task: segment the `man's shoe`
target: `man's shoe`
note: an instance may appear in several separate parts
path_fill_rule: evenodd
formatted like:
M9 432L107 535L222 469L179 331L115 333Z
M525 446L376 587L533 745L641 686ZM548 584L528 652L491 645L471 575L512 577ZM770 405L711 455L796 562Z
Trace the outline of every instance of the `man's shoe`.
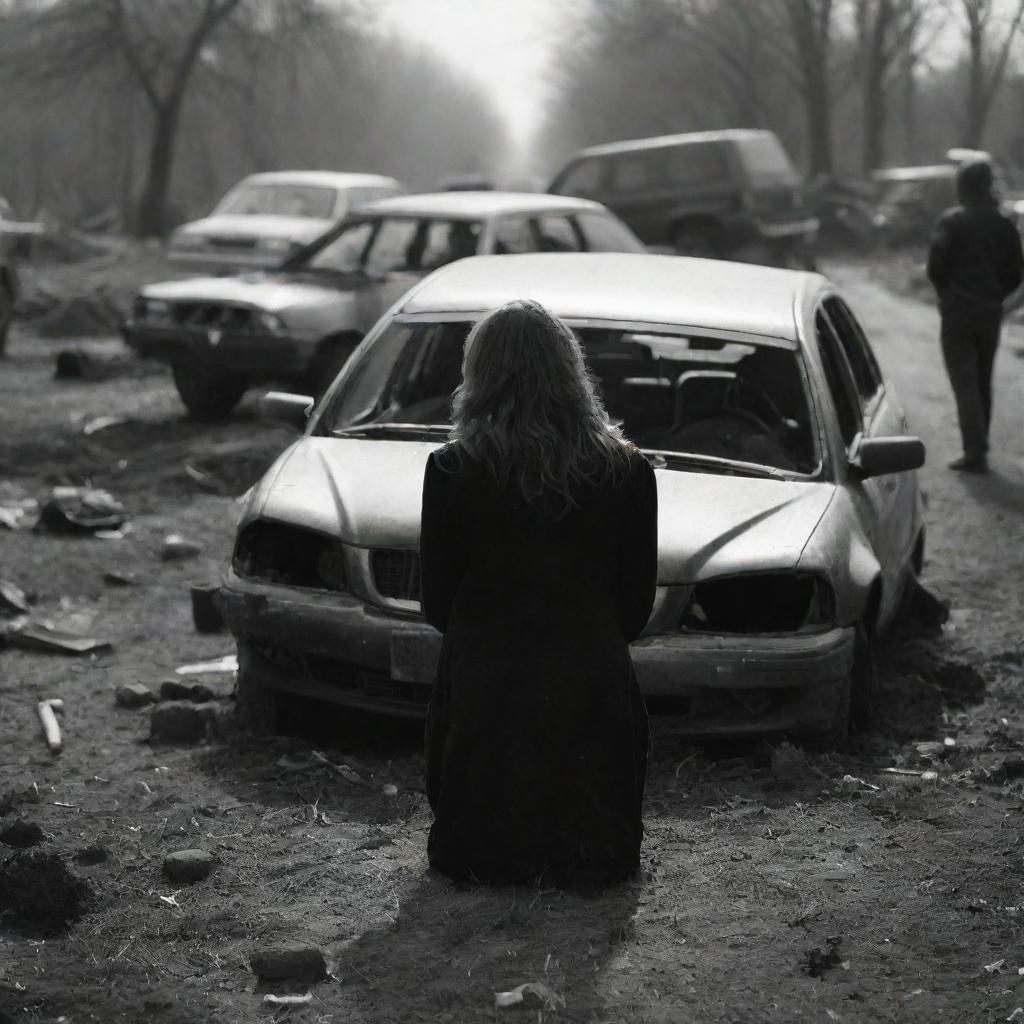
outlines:
M955 471L984 474L989 471L988 463L986 458L969 458L963 456L954 460L948 464L948 468Z

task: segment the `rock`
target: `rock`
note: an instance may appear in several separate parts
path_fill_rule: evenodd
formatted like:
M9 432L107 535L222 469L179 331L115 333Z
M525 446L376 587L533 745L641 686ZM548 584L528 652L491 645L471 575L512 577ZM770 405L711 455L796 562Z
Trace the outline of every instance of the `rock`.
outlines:
M204 879L212 870L215 865L214 857L206 851L198 849L188 849L174 852L165 857L162 870L174 881L198 881Z
M189 684L174 680L164 680L160 686L160 701L188 701L196 703L202 703L216 699L217 695L212 689L202 683Z
M320 981L326 977L326 962L322 952L315 947L296 943L268 947L253 953L249 961L253 971L262 981L280 981L287 980Z
M117 686L115 690L115 702L117 706L128 708L138 708L152 703L156 700L156 696L148 687L141 683L129 683Z
M0 842L8 846L19 849L25 849L43 842L44 834L40 826L36 823L19 820L14 822L0 831Z
M186 559L194 557L201 553L202 546L177 534L170 534L165 537L161 551L161 559L165 561Z
M74 857L75 861L83 865L89 866L105 862L108 858L108 852L106 848L98 843L92 845L80 848L75 852Z
M208 705L200 705L182 701L173 701L160 704L153 709L151 716L151 727L150 738L174 742L193 742L205 738L214 718L214 709Z

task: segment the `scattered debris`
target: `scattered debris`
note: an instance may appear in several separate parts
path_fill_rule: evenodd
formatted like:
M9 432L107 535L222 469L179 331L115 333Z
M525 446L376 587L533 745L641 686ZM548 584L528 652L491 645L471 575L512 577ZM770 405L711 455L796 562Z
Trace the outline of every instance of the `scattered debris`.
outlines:
M858 777L847 774L843 776L842 784L845 788L854 789L858 787L862 787L867 790L872 791L879 791L880 787L876 785L869 783Z
M119 416L99 416L90 420L83 426L82 431L83 435L89 436L102 430L127 422L126 418Z
M0 615L6 616L28 614L30 609L28 600L23 590L11 582L0 579Z
M180 666L175 669L176 674L183 675L228 672L235 673L238 669L237 654L231 654L215 660L193 663Z
M115 704L120 707L131 708L137 708L147 705L156 701L156 696L148 687L140 682L118 685L115 690Z
M387 784L382 788L383 795L390 797L397 796L399 791L397 786L393 784Z
M206 878L212 870L216 863L214 857L205 850L197 849L186 849L168 854L165 858L163 864L163 870L172 880L193 882Z
M915 582L913 593L909 599L909 619L916 625L925 631L937 634L941 632L941 628L950 618L950 603L935 594L919 582Z
M60 857L54 853L34 850L16 854L0 866L0 904L11 916L4 921L19 925L28 930L46 933L59 929L82 915L86 901L93 893L85 881L71 874Z
M25 849L37 845L43 841L44 835L43 831L38 824L18 819L0 831L0 843L18 849Z
M33 650L52 651L71 654L85 654L110 648L111 642L102 638L90 637L57 628L51 622L44 620L29 620L7 634L8 645Z
M116 531L127 522L127 515L122 504L107 491L95 488L62 486L53 488L49 498L43 503L35 529L60 534L76 534L95 533L99 531Z
M57 712L64 712L64 700L56 699L41 700L37 705L37 712L41 722L46 742L51 753L60 753L62 749L62 741L60 729L56 716Z
M219 585L213 584L195 584L190 589L193 621L196 631L200 633L213 633L222 632L225 628L225 623L218 603L220 591Z
M250 959L251 968L261 981L303 980L314 981L323 980L327 974L326 962L323 953L316 947L296 943L267 947L253 953Z
M169 534L164 539L161 551L161 559L165 561L189 559L201 553L202 546L177 534Z
M1006 757L994 768L988 774L989 781L1000 783L1024 777L1024 758L1020 755L1011 755Z
M190 701L194 703L204 703L214 700L217 696L213 690L201 683L189 684L174 680L165 680L160 686L159 697L161 701Z
M170 742L194 742L205 738L214 719L214 709L208 705L193 704L189 702L174 701L157 705L152 711L150 725L150 739L162 740Z
M271 994L266 994L263 999L263 1003L282 1006L291 1006L309 1004L312 1000L312 994L308 992L303 995L287 995L279 996Z
M341 765L335 764L319 751L313 750L311 753L311 757L329 767L339 774L348 781L354 783L362 782L361 776L357 772L347 765Z
M983 970L990 974L1002 973L1006 963L1006 959L1001 959L990 964L983 965Z
M138 579L134 573L119 571L109 570L104 572L102 578L105 583L112 586L132 586L137 585Z
M840 965L842 961L840 950L842 940L840 936L831 936L825 939L825 947L815 947L805 953L804 971L812 977L819 978L827 971Z
M944 756L949 750L943 742L935 741L925 741L917 744L915 749L920 756L929 759L936 759Z
M0 481L0 526L13 530L28 528L34 524L38 510L38 501L28 495L22 487L9 481Z
M565 999L558 995L542 982L531 982L520 985L509 991L495 993L495 1009L507 1008L521 1003L534 1008L552 1011L565 1006ZM529 1001L527 997L534 997Z

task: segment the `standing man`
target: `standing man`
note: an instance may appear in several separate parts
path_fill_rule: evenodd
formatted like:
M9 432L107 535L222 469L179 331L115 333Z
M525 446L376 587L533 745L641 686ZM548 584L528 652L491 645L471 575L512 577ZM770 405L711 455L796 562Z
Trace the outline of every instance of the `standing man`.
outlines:
M1017 230L1001 213L993 189L993 172L989 161L973 158L958 167L956 183L959 205L945 212L937 222L928 255L927 273L938 294L941 322L941 341L943 356L956 401L964 454L949 464L950 470L980 473L987 472L988 433L991 416L991 389L993 365L1000 335L1005 300L1020 286L1024 275L1024 254Z

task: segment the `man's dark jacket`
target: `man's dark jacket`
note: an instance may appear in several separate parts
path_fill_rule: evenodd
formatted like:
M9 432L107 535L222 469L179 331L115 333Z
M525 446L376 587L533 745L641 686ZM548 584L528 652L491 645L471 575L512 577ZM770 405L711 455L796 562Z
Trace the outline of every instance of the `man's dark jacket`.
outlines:
M942 312L995 312L1000 309L1004 299L1020 286L1024 272L1024 255L1020 237L1016 229L1000 211L995 199L988 195L970 199L944 213L937 223L928 256L927 269L928 275L938 294Z

